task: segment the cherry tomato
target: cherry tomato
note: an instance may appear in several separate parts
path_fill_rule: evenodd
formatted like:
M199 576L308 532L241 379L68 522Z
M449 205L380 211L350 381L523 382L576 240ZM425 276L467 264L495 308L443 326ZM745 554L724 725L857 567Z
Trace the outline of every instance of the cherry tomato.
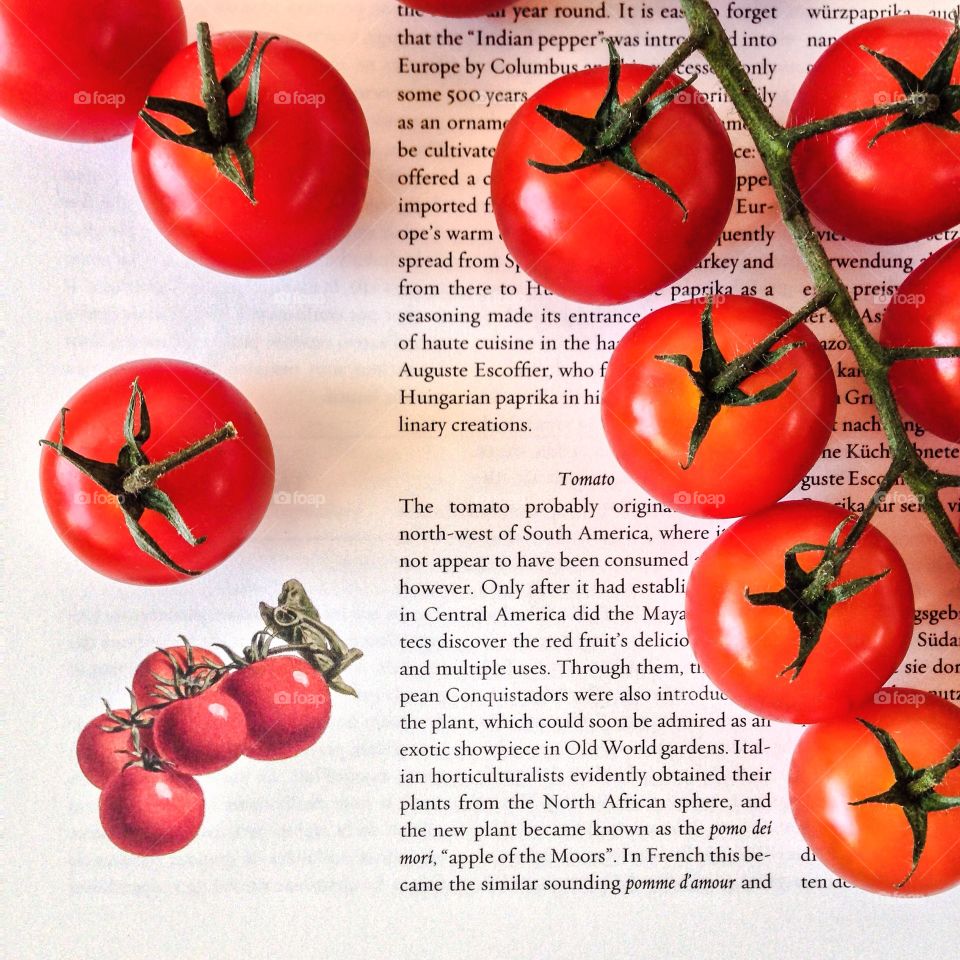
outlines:
M4 0L0 5L0 115L32 132L59 139L75 141L105 141L129 134L152 80L168 60L186 43L186 29L180 0L152 0L148 3L125 0L86 0L81 4L67 0L39 3L34 0Z
M793 668L803 652L801 633L791 611L781 606L752 604L745 592L755 596L783 591L786 585L785 553L798 544L824 546L849 513L831 504L809 501L787 501L737 521L709 546L692 568L686 592L687 631L693 653L712 682L740 706L770 719L798 723L811 723L851 713L878 690L900 664L910 644L915 610L910 578L898 551L883 534L869 525L842 566L840 576L827 581L833 586L890 571L855 595L828 607L819 638L798 671ZM803 571L812 571L824 557L824 550L801 550L795 557ZM841 547L849 531L848 527L838 540Z
M212 371L179 360L147 359L112 368L88 383L66 403L64 445L87 458L114 465L124 443L123 422L131 400L131 383L136 379L148 407L151 436L142 445L145 456L154 462L185 448L231 421L238 438L221 444L161 476L155 487L170 499L193 534L207 539L192 547L157 510L146 509L138 523L171 559L185 570L204 571L220 563L252 535L271 501L275 463L270 439L258 414L237 389ZM189 574L164 565L137 545L119 500L49 446L42 447L39 481L47 513L61 539L77 557L104 575L129 583L164 584L188 579ZM47 441L56 445L61 428L58 418L47 433Z
M686 370L656 357L689 355L695 370L702 368L702 320L706 302L695 299L662 307L633 326L616 347L604 378L601 413L607 439L622 468L651 495L677 511L699 516L732 517L754 512L779 500L799 482L816 461L832 431L837 403L835 382L830 362L816 337L802 324L777 343L781 345L792 342L804 344L742 381L742 391L749 396L797 372L781 396L749 406L723 406L713 420L690 465L686 466L702 395ZM711 305L714 334L720 351L728 361L748 351L788 317L787 312L773 303L749 297L727 296Z
M608 68L599 67L558 77L527 100L505 126L494 156L491 187L493 207L500 233L512 257L529 276L549 290L568 299L595 304L619 304L653 293L689 271L707 254L721 232L731 207L735 188L735 164L728 135L712 108L690 89L659 111L640 131L629 148L641 168L665 181L688 210L686 221L677 202L652 183L641 180L610 160L571 172L547 173L530 165L529 160L560 166L577 160L583 149L578 141L536 112L540 105L589 118L594 116L607 90ZM623 65L618 96L622 103L634 95L653 71L649 66ZM680 86L680 78L671 75L660 88L660 92Z
M136 125L133 142L133 170L140 197L157 228L181 252L207 267L241 276L271 276L297 270L321 257L343 239L359 216L367 188L370 149L368 132L361 106L344 79L325 58L296 40L278 37L264 50L256 124L247 142L255 165L255 204L215 166L210 154L161 138L142 121ZM149 95L200 104L201 81L196 43L180 50L155 80ZM251 39L251 33L215 34L211 48L221 74L239 61ZM249 77L228 97L229 112L236 117L243 108ZM186 124L158 113L156 117L179 132L189 132Z
M133 765L115 776L105 786L100 798L100 817L103 828L110 840L123 851L143 856L154 856L172 853L185 847L198 833L204 817L204 797L200 786L195 779L168 769L156 771Z
M181 645L167 648L163 651L157 650L150 654L138 665L132 680L132 690L139 709L149 705L164 702L171 699L161 694L169 689L162 686L163 681L170 682L173 677L173 670L167 655L171 656L181 668L186 668L188 663L187 648ZM218 655L202 647L192 646L190 656L194 665L199 666L206 664L222 667L223 661ZM201 669L194 674L202 680L206 672Z
M936 695L912 689L892 687L878 692L874 701L859 708L856 715L813 726L803 733L792 757L789 779L790 802L797 826L809 846L826 867L849 882L868 890L904 896L933 894L960 883L960 807L926 813L926 837L913 874L914 836L903 807L896 803L858 802L886 793L897 777L880 739L856 718L862 718L889 735L914 770L939 764L960 747L960 708ZM960 797L960 767L953 767L932 790L943 797Z
M323 675L297 656L276 656L232 672L223 682L227 693L239 703L245 715L249 734L244 754L254 759L269 760L281 759L293 756L312 746L324 732L330 717L331 705L329 690Z
M502 0L401 0L407 6L428 13L442 16L455 17L470 17L484 15L503 8L510 5Z
M884 312L880 335L881 342L890 347L926 346L960 346L960 239L941 248L914 270L904 282ZM960 443L960 358L899 361L890 368L890 381L898 400L906 413L926 429L953 443Z
M793 165L804 202L818 218L832 230L848 238L871 244L898 244L920 239L947 229L960 221L960 153L956 145L957 133L927 122L881 136L871 146L871 142L891 121L891 116L862 122L800 142L795 149ZM788 125L793 126L904 97L904 92L892 74L862 46L896 60L921 79L934 63L951 35L951 24L934 16L898 16L868 21L845 34L822 54L808 73L791 108ZM952 84L960 83L960 61L952 69Z
M198 695L175 701L157 712L153 727L154 741L158 753L165 760L171 762L179 773L194 775L213 773L230 765L239 758L247 741L247 728L243 712L235 700L222 690L219 685Z
M117 727L116 720L103 713L86 724L79 736L76 748L78 763L84 775L94 786L101 788L131 760L134 747L131 731L125 729L109 732L103 728ZM139 732L141 748L153 749L151 728L141 728ZM130 718L129 710L116 710L114 714L124 719Z

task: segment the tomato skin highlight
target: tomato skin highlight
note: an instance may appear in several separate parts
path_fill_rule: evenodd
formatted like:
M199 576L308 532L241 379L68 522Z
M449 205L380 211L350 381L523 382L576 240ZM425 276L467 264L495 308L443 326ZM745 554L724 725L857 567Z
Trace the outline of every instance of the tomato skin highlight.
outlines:
M141 856L154 856L170 854L183 848L197 835L204 817L204 797L200 786L194 778L170 770L152 771L133 765L115 776L105 786L100 798L100 820L107 837L122 850Z
M508 122L497 145L492 166L491 197L498 227L509 252L525 273L549 290L571 300L599 305L628 302L656 291L688 272L707 254L722 231L732 205L735 187L735 163L728 135L713 109L689 90L652 119L632 142L640 166L666 181L690 211L686 222L678 205L655 186L637 179L609 161L570 173L548 174L529 165L528 160L563 165L580 156L581 145L535 112L540 104L585 116L593 116L607 89L608 68L598 67L557 78L528 99ZM620 100L629 100L653 71L648 65L623 65L620 81ZM681 84L675 74L664 81L661 91Z
M211 269L246 277L274 276L298 270L327 253L345 237L358 218L366 195L370 155L369 135L361 106L344 79L322 55L294 40L280 36L265 52L260 86L258 120L248 142L255 158L255 206L217 170L210 155L160 138L141 120L134 129L132 161L135 181L146 210L164 237L186 256ZM196 44L190 44L173 57L154 82L149 95L199 103L201 82ZM249 42L251 33L225 33L212 36L213 50L218 68L224 71L238 61ZM241 112L248 84L246 79L227 100L232 115ZM186 133L186 126L169 117L161 117L172 129ZM261 32L259 44L271 34Z
M173 764L179 773L193 775L209 774L221 770L235 762L242 754L248 734L245 718L239 704L217 686L197 696L178 700L158 711L153 726L154 741L159 756Z
M471 17L484 15L504 8L510 4L501 0L400 0L407 6L420 11L436 15L450 17Z
M780 397L748 407L724 407L714 420L690 467L684 468L701 394L684 369L654 358L662 354L686 354L698 369L701 350L700 319L706 302L700 299L671 304L648 315L629 330L614 350L603 383L601 413L605 435L621 467L649 494L677 511L696 516L720 518L748 515L777 501L795 487L815 463L833 431L837 404L836 385L830 361L816 337L802 324L779 342L797 341L805 344L743 382L744 393L752 394L797 370L797 376ZM748 350L788 317L787 311L770 302L751 297L727 296L713 303L712 311L716 340L727 361Z
M166 655L173 657L180 667L185 668L187 664L186 647L180 646L166 648L162 653L159 649L151 653L139 664L134 674L131 686L138 708L158 703L166 702L168 698L160 695L158 691L159 677L167 681L172 680L173 673L171 665ZM223 661L218 655L202 647L192 646L193 663L197 665L209 662L216 666L223 666Z
M132 760L133 744L131 730L108 732L102 728L117 726L116 722L104 712L86 724L78 738L76 752L79 766L86 779L97 788L102 789L110 779L121 771L126 764ZM154 745L150 728L141 728L139 732L141 747L152 749ZM128 710L116 710L116 715L125 719L130 715Z
M902 807L874 803L853 807L848 804L886 791L896 779L879 742L855 717L860 717L890 733L914 769L941 762L960 740L960 708L934 694L894 686L878 692L874 701L860 707L854 715L808 728L800 738L791 761L789 783L791 810L801 834L825 867L862 889L899 896L922 896L946 890L960 882L960 809L928 813L927 842L915 873L903 887L896 887L909 873L912 863L913 839ZM960 796L960 767L949 772L935 791L946 796Z
M62 0L39 4L36 0L5 0L0 6L0 115L30 132L61 140L95 142L116 139L130 133L151 82L166 62L186 43L186 28L180 0L152 0L148 3L125 0L86 0L83 4Z
M935 252L908 276L884 311L879 340L888 347L928 346L960 346L960 240L955 240ZM960 443L960 358L898 361L890 368L890 382L899 403L905 412L927 430L953 443Z
M281 655L264 660L232 672L223 682L227 693L239 703L245 715L249 734L243 754L254 759L275 760L294 756L312 746L320 737L328 724L331 708L329 689L323 675L298 657Z
M918 240L945 230L960 222L960 161L954 132L927 124L883 136L870 148L870 140L890 123L890 117L867 121L800 142L795 148L793 165L803 200L817 218L834 231L849 239L872 244L897 244ZM878 19L864 23L845 34L822 54L808 73L795 98L787 122L790 127L903 97L903 92L894 78L872 55L860 49L861 45L896 59L921 78L945 46L952 26L938 17L909 15ZM960 61L952 72L952 83L960 83Z
M180 360L146 359L117 366L97 376L67 401L65 444L88 458L114 462L123 443L122 427L134 379L138 380L146 399L153 431L143 450L152 462L184 448L231 420L239 438L222 444L161 477L156 486L170 496L193 533L207 538L197 546L189 546L159 514L147 510L139 521L167 553L186 568L207 571L225 559L252 535L270 504L274 481L274 454L266 428L251 404L234 386L213 372ZM143 584L168 584L190 579L142 552L131 537L116 499L49 447L43 446L40 461L40 485L46 512L63 542L81 560L101 574L123 582ZM61 423L57 417L45 437L56 443Z
M859 594L830 608L821 638L795 680L790 673L778 676L799 653L799 633L790 613L780 607L752 605L743 594L747 588L753 593L780 590L784 585L784 552L799 543L826 544L831 534L849 513L831 504L812 501L787 501L739 520L713 541L691 568L685 600L687 631L692 651L710 680L741 707L771 720L795 723L813 723L850 714L871 698L896 669L907 652L912 637L915 608L911 581L903 560L893 544L876 528L868 527L843 566L838 583L889 570L888 574ZM807 552L797 555L802 567L809 570L821 559L822 552Z

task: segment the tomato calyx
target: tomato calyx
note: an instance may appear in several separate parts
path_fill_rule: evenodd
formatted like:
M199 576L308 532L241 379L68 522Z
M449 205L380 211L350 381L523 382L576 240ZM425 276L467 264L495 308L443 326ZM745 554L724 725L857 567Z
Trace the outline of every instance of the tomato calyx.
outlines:
M156 135L180 145L207 153L212 157L219 173L240 189L252 204L256 204L254 193L255 162L248 140L257 123L261 69L264 54L269 44L280 38L275 35L269 37L257 48L258 33L254 32L244 53L236 64L221 79L217 76L209 24L202 22L197 25L197 45L201 77L201 97L204 107L188 101L149 96L139 116ZM238 115L230 116L227 99L243 82L249 69L250 73L244 107ZM177 133L147 111L173 116L191 128L189 133Z
M631 100L621 104L618 90L622 61L613 41L608 39L609 59L609 73L607 89L594 117L585 117L542 104L537 106L537 112L549 122L578 142L584 149L578 158L566 164L546 164L530 158L527 162L536 169L548 174L567 173L608 161L642 182L650 183L672 200L680 208L684 222L688 215L687 207L669 184L661 178L641 167L631 147L633 141L650 120L679 96L695 81L696 76L655 95L655 90L665 78L656 71ZM654 86L649 82L657 78Z
M896 59L861 45L861 49L875 58L896 80L904 95L904 111L874 136L869 143L871 147L884 135L923 124L935 125L953 133L960 133L960 123L954 115L960 108L960 84L951 84L951 78L960 50L960 25L955 25L944 47L923 77L919 77Z
M144 709L159 709L175 701L198 696L217 683L230 668L207 659L197 660L193 647L184 635L178 636L184 647L184 661L182 664L167 648L156 648L168 662L171 674L167 676L152 672L152 677L156 680L155 691L161 701Z
M716 341L712 317L713 299L708 297L701 315L701 331L702 349L698 369L694 368L693 360L685 354L658 354L654 359L677 366L686 371L700 393L697 417L691 434L686 461L680 465L686 470L690 467L713 422L724 406L747 407L777 398L787 389L797 375L796 369L780 380L751 394L744 392L740 385L751 375L775 364L791 351L805 345L800 341L791 341L776 348L770 349L785 333L799 322L795 314L749 351L729 361L725 358Z
M841 546L840 535L853 518L846 518L834 529L827 544L798 543L786 551L784 558L784 587L777 591L753 593L748 587L743 594L750 603L757 606L778 606L791 613L799 634L799 647L797 657L777 675L782 676L792 671L791 681L796 680L821 638L829 611L835 605L846 601L867 589L890 572L889 568L880 572L839 583L835 583L867 522L858 523ZM821 552L821 558L812 569L806 570L799 564L798 553Z
M151 436L151 423L144 394L135 378L122 429L125 442L120 449L115 463L93 460L65 446L66 416L70 408L61 408L59 436L57 442L42 439L40 443L49 447L87 476L108 494L116 498L131 536L142 551L175 571L188 576L196 576L203 572L185 568L172 559L140 524L140 519L147 510L154 510L166 519L182 539L192 546L202 544L206 538L194 536L169 496L154 485L160 477L227 440L235 439L238 435L233 423L229 422L192 444L158 461L151 462L141 448Z
M151 717L146 716L146 708L140 709L132 689L127 689L130 699L130 706L126 716L113 710L106 698L101 698L104 708L104 714L112 721L110 725L104 725L99 728L106 733L118 733L124 731L129 731L134 751L116 751L120 753L138 757L141 752L141 731L151 727L153 721Z
M897 889L904 887L914 874L926 844L928 813L960 808L960 796L946 796L936 792L936 788L950 771L960 766L960 742L955 746L941 762L926 767L914 768L906 758L893 738L888 732L861 718L857 718L877 739L884 751L895 777L895 783L884 792L859 800L850 802L851 807L872 803L897 805L902 808L911 829L913 840L912 865L906 877L896 885Z

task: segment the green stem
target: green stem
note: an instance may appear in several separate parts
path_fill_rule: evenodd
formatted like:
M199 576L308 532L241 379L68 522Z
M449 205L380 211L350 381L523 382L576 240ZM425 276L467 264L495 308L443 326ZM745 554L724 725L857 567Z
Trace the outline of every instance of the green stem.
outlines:
M792 146L803 140L869 120L897 114L908 113L919 116L935 112L939 106L939 98L922 91L908 97L885 104L870 107L816 120L785 129L785 139Z
M926 516L956 565L960 568L960 536L939 499L939 490L954 483L943 483L941 474L929 467L916 450L908 434L889 383L889 368L893 360L867 329L848 290L834 268L803 205L790 162L792 146L791 133L776 121L759 95L717 17L707 0L681 0L681 5L697 45L733 103L755 143L768 174L786 226L820 294L831 296L826 306L853 351L874 401L890 449L896 478L902 477L918 500Z
M210 131L217 143L225 143L229 135L227 98L217 76L212 46L212 41L209 25L204 22L197 24L197 45L202 82L201 89L201 96L207 111Z
M960 357L960 346L955 347L949 346L929 346L925 347L889 347L885 349L886 358L891 363L904 360L931 359L944 359Z
M150 487L163 475L204 453L223 442L238 437L237 431L232 422L228 422L217 430L184 448L160 460L139 466L128 473L123 480L123 488L126 493L136 494Z

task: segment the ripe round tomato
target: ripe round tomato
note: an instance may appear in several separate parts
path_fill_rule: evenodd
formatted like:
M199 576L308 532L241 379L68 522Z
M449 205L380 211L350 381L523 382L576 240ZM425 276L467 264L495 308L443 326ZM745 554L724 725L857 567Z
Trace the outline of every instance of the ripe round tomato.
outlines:
M187 652L185 646L167 647L163 652L157 650L147 656L138 666L132 679L132 689L137 705L142 710L145 706L168 701L168 697L160 695L165 688L159 686L160 682L172 680L173 672L167 654L173 657L181 668L187 667ZM195 646L191 648L194 666L210 663L216 666L223 666L223 661L218 655L202 647ZM198 671L197 675L201 680L205 671Z
M124 851L142 856L154 856L172 853L185 847L198 833L204 817L204 798L200 785L193 778L168 769L158 771L132 766L113 777L105 786L100 798L100 817L103 828L110 840Z
M484 15L506 7L509 3L504 0L401 0L406 6L432 14L451 17L470 17Z
M306 45L280 36L264 51L257 120L248 142L255 165L255 205L237 186L219 172L209 154L161 138L142 121L136 125L133 141L133 170L140 197L158 229L181 252L207 267L241 276L271 276L300 269L326 253L344 238L359 216L367 188L370 146L364 114L350 87L329 62ZM156 78L149 95L201 104L201 81L196 43L180 50ZM251 33L226 33L213 36L213 52L218 69L223 74L241 58L251 39ZM243 108L249 77L227 99L231 115L238 115ZM157 118L178 132L190 132L186 123L157 113Z
M601 410L603 426L612 450L623 469L651 495L677 511L698 516L721 517L742 516L772 504L789 492L813 466L832 432L837 402L835 382L830 362L816 337L802 324L778 342L804 344L742 382L743 393L754 394L797 372L781 396L749 406L723 406L712 422L689 467L685 466L702 394L684 369L656 357L666 355L687 355L699 371L702 358L701 319L707 303L695 299L663 307L634 325L616 346L605 375ZM727 361L749 350L786 319L789 313L771 302L749 297L728 296L714 302L711 307L716 344Z
M81 4L67 0L39 3L34 0L4 0L0 5L0 115L32 132L59 139L75 141L105 141L129 134L152 80L171 56L186 43L186 28L180 0L152 0L148 3L131 3L126 0L86 0Z
M329 690L323 675L297 656L275 656L232 672L223 682L227 693L239 703L245 715L249 734L244 754L254 759L273 760L294 756L312 746L324 732L330 717L331 705Z
M608 68L599 67L558 77L527 100L507 124L497 146L492 167L491 195L498 228L512 257L526 273L545 288L568 299L594 304L622 303L648 295L688 272L707 254L721 232L732 205L735 186L735 164L729 138L716 113L690 88L659 112L641 130L630 146L639 167L665 181L688 209L686 221L678 204L652 183L643 181L611 161L564 173L547 173L532 166L527 161L563 165L578 159L583 149L579 142L537 113L539 105L593 118L608 88ZM623 103L636 93L654 68L641 65L623 65L618 96ZM682 80L673 75L659 88L660 92L679 86Z
M928 812L926 840L912 876L914 838L903 808L895 803L856 803L885 793L895 782L895 772L878 738L856 718L862 718L890 735L908 763L915 769L937 765L960 746L960 708L931 693L894 687L879 691L873 702L863 706L852 716L810 727L801 737L792 758L789 780L790 803L797 825L806 842L826 867L851 883L868 890L904 896L933 894L960 883L960 808ZM933 790L944 798L960 796L960 768L954 767Z
M880 335L881 343L891 347L926 346L960 346L960 239L940 248L907 277L884 312ZM960 358L898 361L890 369L890 380L898 401L906 413L926 429L953 443L960 443Z
M216 373L180 360L146 359L111 368L82 387L66 404L64 444L84 457L116 465L119 450L124 446L123 424L136 378L149 411L150 435L142 447L149 461L158 461L192 444L230 421L237 428L237 439L224 442L160 477L155 487L168 496L193 534L207 539L191 547L159 512L147 508L138 523L170 558L186 569L203 572L220 563L252 535L271 501L274 478L274 457L269 437L259 415L239 391ZM164 565L137 546L117 498L49 446L42 447L39 479L46 511L62 540L81 560L104 575L129 583L164 584L185 580L190 576ZM56 444L61 427L57 418L47 432L47 440Z
M890 116L863 122L802 141L796 146L793 165L804 202L818 218L832 230L848 238L871 244L897 244L917 240L950 228L960 220L960 152L956 146L957 133L926 123L883 135L870 147L871 140L892 121ZM805 77L790 111L789 127L901 98L904 92L892 74L862 46L897 60L921 79L944 47L951 32L950 22L933 16L899 16L868 21L845 34L822 54ZM960 83L960 61L952 70L952 84Z
M157 751L164 760L171 762L179 773L194 775L209 774L225 768L237 760L242 753L247 740L247 727L243 712L235 700L220 688L221 683L199 695L178 700L158 711L153 726L154 740Z
M911 580L899 552L883 534L869 525L846 560L834 585L890 571L858 594L829 608L820 638L795 677L791 666L801 652L800 632L790 611L779 606L752 604L745 594L777 593L785 587L785 553L797 544L824 545L849 513L831 504L812 501L788 501L739 520L713 541L691 569L686 594L687 631L693 653L712 682L740 706L769 719L797 723L812 723L849 714L872 696L897 668L909 646L913 632L914 604ZM795 556L803 570L811 571L823 557L823 551L803 550ZM841 546L850 529L840 536Z
M133 759L131 753L134 748L131 731L124 729L109 733L103 728L117 726L116 722L104 712L86 724L79 736L76 748L78 763L84 775L94 786L101 788L129 762ZM153 749L151 728L141 728L139 732L141 748ZM116 710L114 714L126 720L130 715L129 710Z

